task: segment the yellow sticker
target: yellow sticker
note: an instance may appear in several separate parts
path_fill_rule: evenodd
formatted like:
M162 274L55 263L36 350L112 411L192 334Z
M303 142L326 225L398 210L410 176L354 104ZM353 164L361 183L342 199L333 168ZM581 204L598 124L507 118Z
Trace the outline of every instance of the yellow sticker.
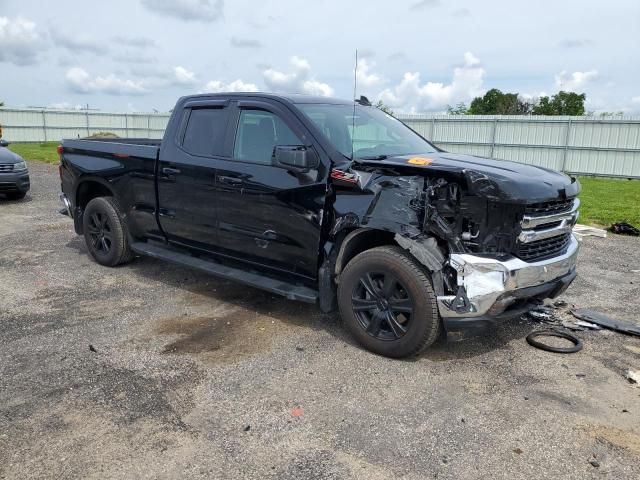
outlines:
M413 157L408 160L409 165L410 164L419 165L430 165L433 161L434 160L430 158L418 157Z

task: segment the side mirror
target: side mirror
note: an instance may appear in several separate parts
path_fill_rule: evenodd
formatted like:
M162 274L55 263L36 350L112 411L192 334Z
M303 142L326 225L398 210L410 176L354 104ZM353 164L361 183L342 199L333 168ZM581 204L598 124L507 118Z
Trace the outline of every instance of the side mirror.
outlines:
M308 170L316 168L320 162L314 148L298 145L294 146L276 146L274 150L274 166L290 169L301 170Z
M0 147L7 147L9 146L9 142L8 141L4 139L0 139Z

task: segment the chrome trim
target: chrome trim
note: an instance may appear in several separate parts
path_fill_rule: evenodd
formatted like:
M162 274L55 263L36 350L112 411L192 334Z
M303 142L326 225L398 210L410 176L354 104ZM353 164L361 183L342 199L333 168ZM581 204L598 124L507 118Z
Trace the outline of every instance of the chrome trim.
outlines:
M445 295L436 297L441 317L469 318L501 313L515 298L511 300L503 294L519 289L541 285L557 279L573 271L576 265L579 243L575 236L572 234L565 253L556 257L541 261L528 263L516 257L503 261L492 258L486 258L468 254L451 254L447 263L458 272L457 278L458 286L464 286L471 306L468 311L458 312L449 306L454 299L455 295Z
M67 212L67 215L71 218L73 218L73 213L71 204L67 197L64 193L60 193L59 197L65 208Z
M518 237L518 241L522 243L529 243L558 236L572 231L572 227L576 223L579 214L578 209L580 205L580 200L576 198L571 209L565 212L548 215L535 216L531 215L525 215L521 222L522 230ZM542 225L548 224L560 222L559 225L543 230L529 230Z

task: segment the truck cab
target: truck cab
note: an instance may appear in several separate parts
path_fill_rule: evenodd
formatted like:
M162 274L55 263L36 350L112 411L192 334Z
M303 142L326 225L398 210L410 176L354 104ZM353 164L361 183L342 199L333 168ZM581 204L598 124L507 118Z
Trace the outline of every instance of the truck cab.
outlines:
M474 328L516 316L544 299L558 296L574 279L578 243L570 231L577 218L579 183L565 174L529 165L444 152L396 119L369 104L365 98L355 102L319 97L250 93L185 96L178 101L161 142L146 139L64 140L60 148L62 199L78 233L85 236L90 253L98 262L111 267L129 261L137 254L157 257L275 292L291 299L317 303L324 312L339 309L347 327L361 344L377 353L394 357L415 355L433 343L441 331Z

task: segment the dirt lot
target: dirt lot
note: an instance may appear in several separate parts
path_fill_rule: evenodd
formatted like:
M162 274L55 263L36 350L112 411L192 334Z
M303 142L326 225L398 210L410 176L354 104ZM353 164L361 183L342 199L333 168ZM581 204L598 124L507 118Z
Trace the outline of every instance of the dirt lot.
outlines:
M58 174L55 166L31 163L32 191L23 202L0 201L0 478L369 478L640 478L640 391L623 378L627 368L640 369L640 339L611 332L579 332L586 348L576 355L551 354L528 346L523 337L536 326L520 319L473 339L455 343L441 342L416 361L395 361L371 355L354 345L344 332L336 315L323 315L313 306L286 301L262 292L144 257L117 269L102 268L88 259L82 239L73 233L70 221L57 213ZM640 289L640 240L631 238L586 239L581 252L579 277L563 299L623 319L638 321Z

